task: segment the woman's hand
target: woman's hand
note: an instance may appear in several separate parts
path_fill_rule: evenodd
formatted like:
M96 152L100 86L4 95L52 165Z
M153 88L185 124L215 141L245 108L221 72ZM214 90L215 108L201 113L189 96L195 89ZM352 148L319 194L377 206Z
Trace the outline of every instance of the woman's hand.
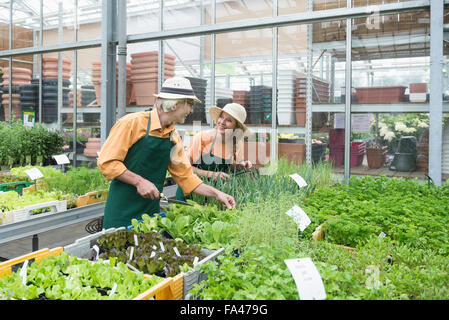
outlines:
M241 161L240 164L242 166L246 169L250 169L252 166L252 165L251 161L247 160L249 161Z
M230 179L230 175L225 173L226 172L215 172L211 171L212 174L208 174L208 177L212 177L215 180L220 179L218 178L226 180Z

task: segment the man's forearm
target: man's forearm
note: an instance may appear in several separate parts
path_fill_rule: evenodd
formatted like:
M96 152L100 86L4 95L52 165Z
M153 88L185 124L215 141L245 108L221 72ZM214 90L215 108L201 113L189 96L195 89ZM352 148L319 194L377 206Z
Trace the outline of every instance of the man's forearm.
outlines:
M120 181L134 186L137 187L138 183L141 182L142 182L143 178L140 176L129 170L126 170L119 176L115 178Z
M208 197L212 197L216 198L221 191L218 190L211 186L204 183L201 183L201 184L197 186L198 187L194 189L193 192L194 193Z

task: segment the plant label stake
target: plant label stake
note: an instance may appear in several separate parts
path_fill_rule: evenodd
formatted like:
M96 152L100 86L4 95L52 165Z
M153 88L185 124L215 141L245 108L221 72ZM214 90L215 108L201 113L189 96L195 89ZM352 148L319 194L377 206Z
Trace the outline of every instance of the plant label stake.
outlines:
M43 177L43 175L41 171L37 168L34 168L30 169L23 171L28 175L31 180L35 180Z
M92 247L95 252L96 252L96 256L94 261L97 261L99 258L99 252L100 250L98 246L96 245L95 245Z
M386 235L387 234L382 231L378 236L380 239L384 238Z
M22 278L22 284L25 285L26 285L27 281L27 269L29 260L25 260L23 264L22 268L19 274Z
M305 180L299 175L297 173L289 175L289 177L290 177L297 183L300 188L307 186L307 184Z
M53 155L52 157L54 158L58 165L70 164L70 160L68 158L66 154L62 154L60 155Z
M173 247L173 249L175 253L178 257L182 257L181 256L177 248L178 247Z
M296 205L294 205L291 209L286 212L287 215L293 218L293 220L297 223L299 228L301 232L305 230L305 229L311 222L310 218L308 216L301 208Z
M109 296L112 296L116 291L117 287L117 283L114 283L114 284L110 292Z
M130 253L128 262L130 262L133 258L134 250L134 246L132 246L130 250Z
M297 288L300 300L322 300L326 299L326 295L324 286L320 275L314 264L310 258L302 258L298 259L288 259L284 260L292 275L295 281Z

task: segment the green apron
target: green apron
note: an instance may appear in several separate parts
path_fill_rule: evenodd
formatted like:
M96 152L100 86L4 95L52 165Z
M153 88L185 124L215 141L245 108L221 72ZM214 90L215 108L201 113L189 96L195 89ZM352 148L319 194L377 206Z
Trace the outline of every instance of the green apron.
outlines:
M202 170L217 172L222 172L229 173L231 170L231 165L232 157L227 160L223 158L212 155L212 151L214 147L217 135L216 133L209 153L201 156L201 163L192 165ZM192 198L189 194L186 198L182 190L178 185L176 193L176 200L185 201Z
M166 173L170 159L170 154L173 144L169 138L163 138L151 136L149 134L151 119L151 113L149 116L146 135L140 139L129 149L124 161L124 165L131 171L150 181L162 192L165 179ZM150 215L156 213L160 213L160 199L149 199L141 197L138 193L136 187L113 178L111 182L105 208L103 227L104 229L130 226L132 219L141 219L142 214L146 213Z

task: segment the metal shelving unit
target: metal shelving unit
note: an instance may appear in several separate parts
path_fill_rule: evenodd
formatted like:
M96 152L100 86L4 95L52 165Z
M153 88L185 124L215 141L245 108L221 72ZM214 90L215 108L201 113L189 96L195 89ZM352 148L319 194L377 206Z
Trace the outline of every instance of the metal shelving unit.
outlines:
M308 0L308 11L285 15L277 15L278 1L272 0L273 12L269 17L219 23L215 23L215 13L216 1L206 2L211 23L176 29L165 29L163 21L164 15L161 8L170 6L161 1L153 3L157 6L151 10L159 10L159 20L158 30L144 33L126 35L126 44L134 44L148 42L158 42L162 54L164 40L211 36L210 65L211 93L214 97L215 62L215 35L219 33L230 33L240 31L263 29L273 29L273 76L272 83L276 84L277 59L282 56L276 49L278 28L294 25L308 25L308 43L306 55L309 68L311 62L311 50L337 49L344 53L346 58L357 60L367 58L362 55L352 57L352 47L400 45L405 44L416 44L422 42L426 35L393 36L374 37L370 39L360 39L352 35L350 25L352 19L363 18L376 14L380 16L431 9L433 15L442 14L442 5L449 4L449 0L414 0L397 3L387 3L365 7L351 7L351 1L347 1L347 8L316 11L311 10L313 1ZM306 128L277 126L274 121L270 129L273 134L280 132L300 132L306 134L306 141L310 142L311 129L310 123L312 112L333 112L338 111L347 113L358 112L429 112L431 122L430 136L433 141L431 145L441 144L440 129L431 124L437 123L442 113L447 111L447 104L441 105L441 87L437 74L441 68L441 48L443 40L443 27L439 19L431 19L430 26L432 33L430 40L430 49L422 53L431 57L431 98L429 104L360 105L348 103L337 105L313 105L308 101ZM76 33L72 43L60 43L49 46L38 45L32 48L14 49L0 52L0 58L16 58L22 55L38 54L101 47L103 70L102 77L106 79L115 78L116 55L118 51L118 40L117 22L127 16L127 10L117 10L121 0L102 1L102 7L96 8L103 18L101 39L85 41L78 41ZM334 41L322 43L312 43L310 25L319 22L341 21L346 19L346 41ZM101 88L103 105L101 109L101 133L103 142L116 119L115 112L115 81L104 81ZM439 182L441 153L436 149L431 153L430 168L434 181ZM201 21L205 21L206 1L198 1L187 5L190 9L193 5L201 10ZM75 107L74 113L90 113L95 111L85 107L79 110ZM201 49L199 65L204 65L204 48ZM267 130L263 125L252 128L257 132ZM119 82L119 92L123 92L124 83ZM306 158L309 163L310 146L308 146ZM187 4L177 4L177 11ZM275 119L276 103L273 107L273 119ZM118 66L123 70L123 60ZM130 12L136 8L130 4ZM64 113L70 113L70 110L60 110ZM271 150L276 150L276 145L272 145ZM10 17L12 17L12 6L10 6ZM44 28L41 22L40 26L41 32ZM75 121L73 126L76 130L77 125ZM40 19L44 18L41 10ZM216 0L221 3L227 0ZM309 99L311 94L309 89L308 93ZM200 67L200 76L203 71ZM124 108L119 104L119 109ZM351 68L350 63L347 68Z

